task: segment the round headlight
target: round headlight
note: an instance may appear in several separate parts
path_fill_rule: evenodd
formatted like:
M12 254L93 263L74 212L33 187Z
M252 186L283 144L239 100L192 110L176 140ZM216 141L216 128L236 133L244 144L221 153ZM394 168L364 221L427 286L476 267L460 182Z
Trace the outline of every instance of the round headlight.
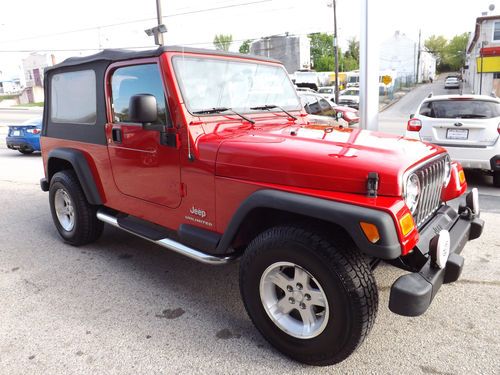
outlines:
M405 185L404 195L404 199L406 204L410 210L413 215L417 208L418 203L420 195L420 182L418 176L415 174L411 174L408 178Z
M444 178L444 179L443 183L445 187L447 186L450 180L451 174L451 160L449 155L446 155L445 161Z

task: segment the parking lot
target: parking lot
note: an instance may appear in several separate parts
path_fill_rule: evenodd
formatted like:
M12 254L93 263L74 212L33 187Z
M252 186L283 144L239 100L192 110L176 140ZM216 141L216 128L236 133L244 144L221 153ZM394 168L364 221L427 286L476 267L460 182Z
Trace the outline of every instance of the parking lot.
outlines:
M500 227L500 194L491 185L491 179L477 173L467 173L470 184L479 186L483 205L482 218L487 222L482 238L469 243L463 253L466 259L464 273L457 283L443 286L427 313L417 318L406 318L392 314L387 308L390 286L402 272L382 264L375 272L380 294L380 306L376 324L371 334L357 352L336 367L316 368L295 363L278 353L261 337L247 316L239 296L237 263L217 268L196 263L111 227L106 227L102 238L92 245L76 248L62 243L52 222L48 204L48 195L40 190L38 182L43 173L40 154L24 155L4 148L5 127L0 129L0 298L0 374L48 373L130 373L294 373L467 374L496 374L500 365L500 237L496 228ZM0 125L8 121L0 118Z

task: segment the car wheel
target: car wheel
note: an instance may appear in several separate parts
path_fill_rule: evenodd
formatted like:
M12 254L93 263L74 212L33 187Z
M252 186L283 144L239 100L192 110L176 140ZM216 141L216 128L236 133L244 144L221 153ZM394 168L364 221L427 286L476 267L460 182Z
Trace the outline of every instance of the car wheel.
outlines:
M244 254L240 266L240 289L247 312L257 328L266 339L281 352L295 360L312 365L330 365L345 360L364 340L374 323L378 307L378 293L375 281L371 271L359 251L351 241L330 238L302 228L289 226L272 228L262 233L251 242Z
M27 148L20 148L18 151L23 154L31 154L35 151L33 149Z
M500 188L500 171L494 171L493 174L493 185Z
M66 170L57 173L53 176L50 182L49 195L49 202L53 220L60 235L66 243L76 246L83 245L97 240L103 231L103 223L96 218L97 206L90 205L85 196L75 173L71 170Z

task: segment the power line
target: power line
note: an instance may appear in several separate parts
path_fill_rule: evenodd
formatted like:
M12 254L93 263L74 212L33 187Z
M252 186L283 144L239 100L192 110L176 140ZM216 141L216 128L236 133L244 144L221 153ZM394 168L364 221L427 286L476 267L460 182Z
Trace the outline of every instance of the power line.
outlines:
M147 19L142 19L127 21L111 24L90 27L78 29L71 30L60 32L29 37L25 37L11 40L6 40L0 41L0 43L9 43L28 40L34 39L38 39L74 33L90 31L107 28L125 25L135 23L145 22L147 21L156 20L156 18L145 18ZM244 3L232 4L224 6L215 7L196 10L183 12L169 15L163 16L163 18L168 18L186 15L213 11L232 8L246 6L268 2L272 2L274 0L258 0Z
M67 49L57 49L45 48L43 49L30 49L8 50L0 50L0 53L19 53L42 52L67 52L90 51L100 51L103 49L95 48L89 48ZM292 37L295 36L306 36L310 34L326 32L326 31L311 30L313 31L309 31L300 33L288 33L288 36ZM180 46L192 46L213 45L213 40L212 41L200 42L184 43ZM108 49L143 49L154 48L154 46L130 46L126 47L111 47ZM240 42L241 43L247 40L259 40L263 37L261 35L257 37L250 37L231 41L234 43ZM287 35L287 32L274 34L272 35Z

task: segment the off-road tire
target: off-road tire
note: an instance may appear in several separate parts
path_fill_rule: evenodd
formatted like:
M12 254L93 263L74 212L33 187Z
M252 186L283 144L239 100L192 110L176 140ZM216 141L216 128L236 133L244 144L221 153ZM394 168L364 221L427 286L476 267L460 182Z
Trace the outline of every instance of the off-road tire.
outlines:
M493 185L496 187L500 188L500 171L494 171L493 174Z
M247 312L260 333L278 350L295 360L307 364L325 366L340 362L349 356L364 340L373 326L378 308L378 291L372 272L359 251L352 241L344 237L333 237L314 230L291 226L282 226L269 229L256 237L247 247L240 264L240 289ZM286 333L271 320L262 303L259 290L261 276L268 267L277 262L291 262L303 268L321 284L330 307L329 318L326 327L318 336L311 338L296 338Z
M103 230L104 223L98 220L96 216L97 206L89 204L82 189L78 179L73 170L66 170L55 173L50 182L49 195L49 200L52 217L58 232L65 242L74 246L81 246L93 242L99 238ZM70 230L65 230L61 224L56 213L54 199L56 192L60 189L64 190L70 197L74 212L74 227Z

